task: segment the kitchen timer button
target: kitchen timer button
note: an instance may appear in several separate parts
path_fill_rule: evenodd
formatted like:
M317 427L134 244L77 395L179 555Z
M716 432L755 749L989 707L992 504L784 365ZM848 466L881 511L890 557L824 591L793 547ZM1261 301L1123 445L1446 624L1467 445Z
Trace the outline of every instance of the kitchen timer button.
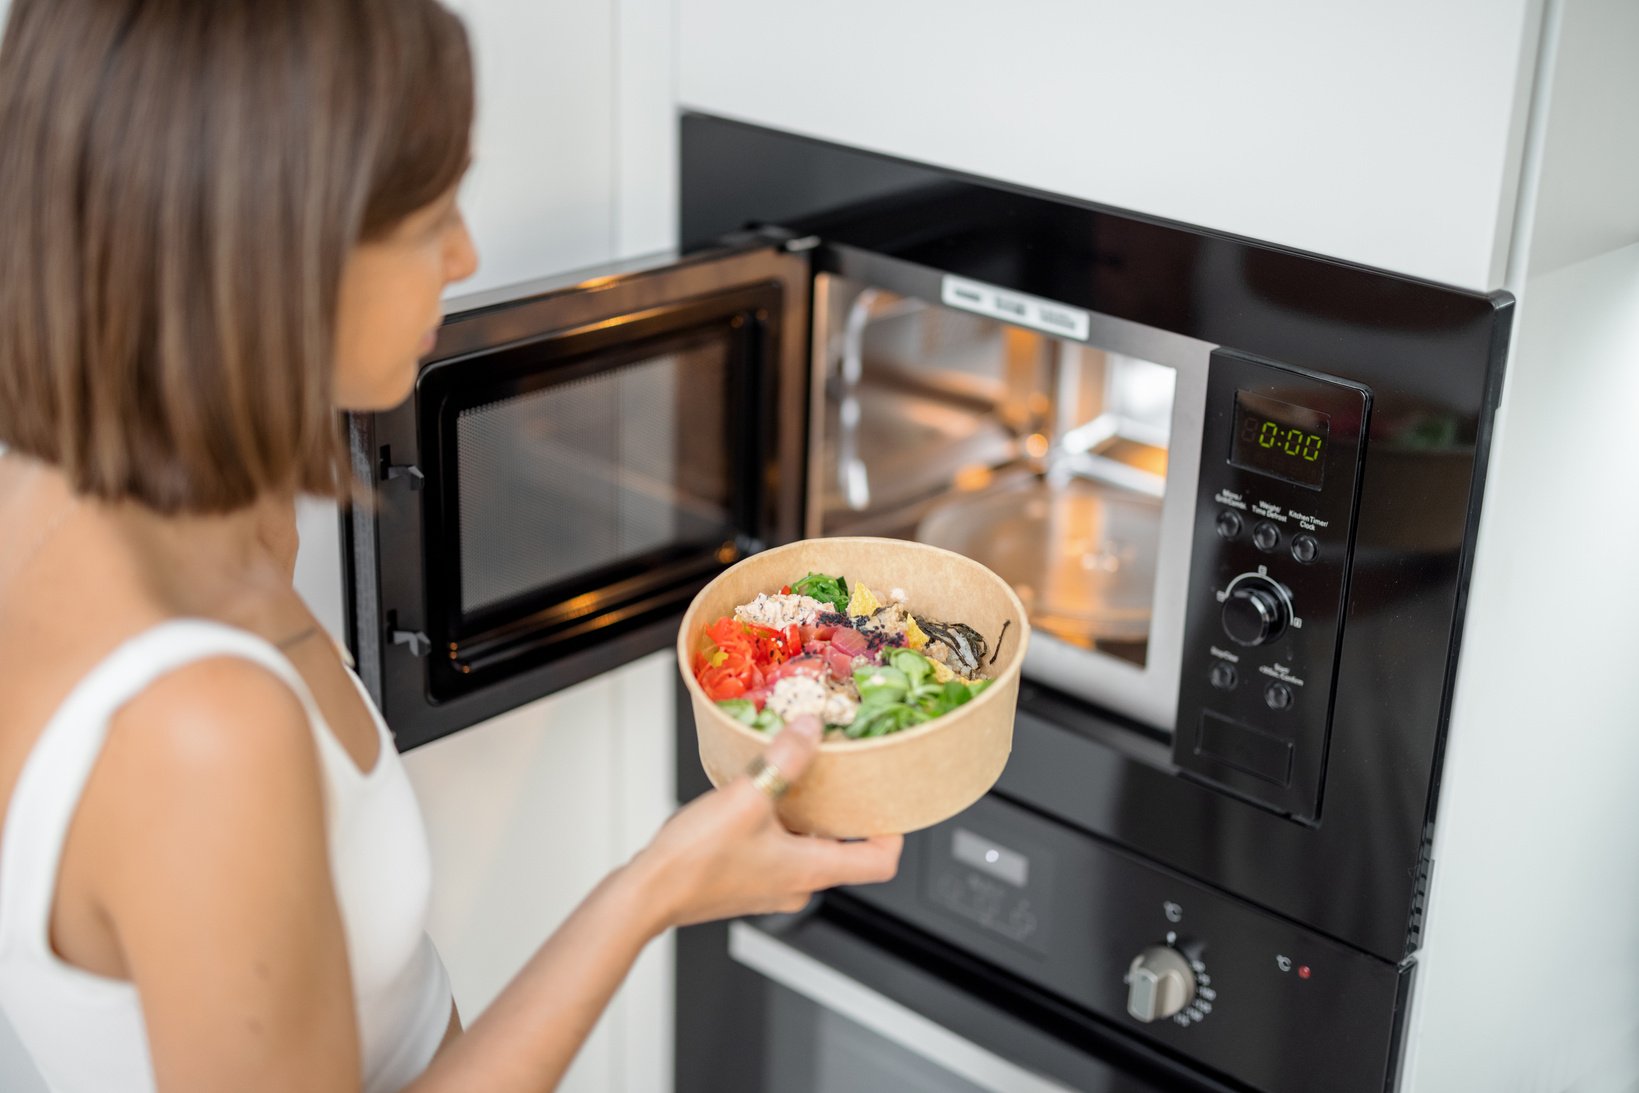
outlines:
M1293 539L1291 546L1291 553L1294 559L1302 564L1310 564L1318 558L1320 551L1318 540L1311 534L1300 534Z
M1252 535L1254 544L1261 550L1265 552L1271 552L1279 546L1280 540L1280 531L1272 522L1265 520L1258 522L1254 527Z
M1239 514L1233 511L1226 510L1220 512L1216 519L1215 525L1218 536L1226 540L1232 540L1239 534L1243 526L1243 522Z

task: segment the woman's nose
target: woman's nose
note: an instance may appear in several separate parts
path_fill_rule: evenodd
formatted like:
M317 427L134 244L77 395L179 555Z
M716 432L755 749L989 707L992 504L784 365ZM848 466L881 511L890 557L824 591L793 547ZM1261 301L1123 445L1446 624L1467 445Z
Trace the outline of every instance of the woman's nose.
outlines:
M476 272L479 261L477 251L464 217L458 215L453 231L453 238L450 242L447 252L446 265L446 280L451 283L465 280Z

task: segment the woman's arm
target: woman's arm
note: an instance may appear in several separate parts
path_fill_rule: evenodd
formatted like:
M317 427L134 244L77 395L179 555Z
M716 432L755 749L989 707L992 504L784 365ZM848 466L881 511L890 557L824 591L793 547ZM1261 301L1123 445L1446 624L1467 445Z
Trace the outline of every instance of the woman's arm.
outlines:
M596 888L472 1027L440 1054L423 1077L410 1088L416 1093L479 1089L501 1093L553 1090L644 945L666 927L743 914L800 909L816 890L841 884L881 882L894 876L902 842L897 836L847 844L792 835L777 822L770 801L744 777L684 808L665 825L650 846ZM793 780L815 754L819 722L809 719L786 728L769 746L769 759Z
M321 772L303 707L283 683L250 662L221 657L184 667L151 686L117 715L69 837L96 882L89 894L96 914L108 922L142 1005L158 1088L165 1091L357 1091L361 1076L360 1050L342 925L330 876ZM418 1093L479 1089L492 1093L554 1089L644 944L670 926L747 913L799 909L816 889L891 878L901 849L898 837L846 844L792 835L778 823L768 798L744 778L681 809L642 852L598 886L468 1032L452 1041L411 1089ZM798 777L816 751L817 721L788 726L769 746L769 757L789 778Z
M304 710L288 687L258 666L236 658L216 658L187 666L157 681L117 714L69 835L71 853L85 855L92 904L112 929L126 973L139 992L158 1089L169 1091L357 1091L361 1080L360 1054L343 927L331 881L319 760Z

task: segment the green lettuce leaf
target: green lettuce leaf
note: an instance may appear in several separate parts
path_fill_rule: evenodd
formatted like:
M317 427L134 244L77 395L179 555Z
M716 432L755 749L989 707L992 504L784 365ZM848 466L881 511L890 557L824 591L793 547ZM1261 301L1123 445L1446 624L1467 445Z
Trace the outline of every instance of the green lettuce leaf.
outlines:
M811 572L805 577L791 585L792 593L806 596L829 605L838 613L845 612L849 599L849 593L846 580L840 576L835 577Z
M758 713L754 704L750 699L737 698L717 701L717 706L734 719L748 725L752 725Z
M875 667L867 666L854 669L854 680L861 697L861 705L878 706L903 702L910 690L910 683L904 671L892 666Z

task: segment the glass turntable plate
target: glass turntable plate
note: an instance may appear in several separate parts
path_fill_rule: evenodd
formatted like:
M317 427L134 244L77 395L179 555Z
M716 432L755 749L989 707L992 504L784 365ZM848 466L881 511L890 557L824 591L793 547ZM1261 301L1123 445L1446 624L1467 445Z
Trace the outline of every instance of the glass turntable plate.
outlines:
M917 539L976 559L1010 582L1028 611L1033 626L1080 647L1109 642L1143 642L1148 638L1154 593L1161 512L1161 499L1075 477L1059 488L1039 479L979 494L954 497L931 510L918 527Z

